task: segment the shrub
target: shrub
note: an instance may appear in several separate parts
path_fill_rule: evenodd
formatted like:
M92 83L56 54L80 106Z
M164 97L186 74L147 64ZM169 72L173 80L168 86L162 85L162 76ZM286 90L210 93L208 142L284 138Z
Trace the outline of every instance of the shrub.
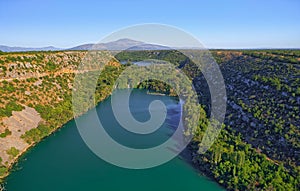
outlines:
M55 65L56 64L50 61L47 63L46 64L46 69L52 71L53 71L58 67Z
M15 157L19 154L19 150L14 147L11 147L10 149L6 151L8 155L13 156L11 157Z
M46 136L51 132L51 127L48 126L43 124L41 124L36 128L32 129L26 132L20 137L22 138L29 144L33 142L37 142L39 141Z
M0 134L0 138L5 138L6 136L11 135L11 131L9 129L6 128L4 133L2 133ZM1 160L0 160L1 161ZM1 163L1 162L0 162Z
M0 168L0 176L3 176L8 170L6 167L2 166Z
M0 117L4 117L6 116L8 117L12 115L12 111L22 111L20 110L24 109L24 107L16 103L15 101L12 101L8 103L5 108L0 108Z

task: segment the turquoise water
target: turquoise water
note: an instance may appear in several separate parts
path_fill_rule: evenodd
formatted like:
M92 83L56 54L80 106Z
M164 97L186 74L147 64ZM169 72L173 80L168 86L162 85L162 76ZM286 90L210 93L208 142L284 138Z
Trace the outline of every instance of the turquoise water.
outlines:
M96 191L141 190L145 191L176 190L192 191L199 190L205 190L214 191L223 190L218 185L200 174L193 167L180 157L180 156L160 166L148 169L140 170L134 170L126 169L114 166L104 161L91 152L82 140L79 134L74 119L65 125L61 129L38 144L22 157L10 175L6 180L6 189L9 191ZM119 142L125 145L137 148L146 148L161 144L171 135L178 122L180 114L180 106L177 101L167 96L162 96L148 95L143 91L137 90L132 94L130 103L131 111L136 119L142 121L146 121L150 116L148 112L148 104L152 101L158 99L164 102L167 106L167 118L163 126L156 132L148 136L139 137L126 131L119 126L114 117L110 105L110 99L107 99L101 103L96 108L100 118L110 135ZM88 119L89 112L81 117Z

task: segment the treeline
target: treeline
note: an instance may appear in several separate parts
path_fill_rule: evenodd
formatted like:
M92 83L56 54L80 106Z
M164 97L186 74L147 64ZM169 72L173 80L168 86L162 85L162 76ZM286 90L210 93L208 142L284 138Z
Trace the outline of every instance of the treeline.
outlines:
M124 51L119 53L115 56L119 61L124 62L129 62L129 63L141 61L154 59L167 61L168 62L174 65L179 68L183 67L183 66L189 62L190 62L190 59L183 54L182 52L175 50L159 50L155 51L151 50L146 50L144 51Z
M172 96L177 96L177 95L174 89L168 84L167 84L164 82L157 80L149 79L151 80L144 81L140 83L137 87L139 89L145 89L149 91L150 92L158 93L167 95Z
M230 190L280 190L284 191L289 190L299 190L300 174L299 169L294 172L290 172L284 168L283 164L278 164L267 157L254 148L242 141L240 136L235 136L224 130L223 130L211 148L205 154L201 155L197 154L198 144L198 137L195 137L190 147L193 149L193 161L201 171L217 180L221 184ZM203 126L198 128L203 129Z

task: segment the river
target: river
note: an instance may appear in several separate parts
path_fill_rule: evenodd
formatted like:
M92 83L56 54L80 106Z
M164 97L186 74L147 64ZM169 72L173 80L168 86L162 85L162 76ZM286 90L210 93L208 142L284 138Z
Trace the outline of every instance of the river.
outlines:
M148 169L138 170L125 169L110 164L97 157L85 144L81 138L76 127L75 121L71 120L55 133L45 139L27 152L13 168L12 173L7 177L5 186L8 191L105 191L110 191L127 190L134 191L173 190L188 191L203 190L216 191L223 190L219 185L202 175L187 162L179 156L168 162L160 166ZM109 98L98 104L96 109L100 118L110 135L116 140L124 145L139 148L147 148L158 145L167 140L170 135L178 123L180 114L180 104L173 98L167 96L149 95L144 91L140 90L135 90L132 94L130 101L130 109L135 118L141 121L146 121L150 116L148 110L148 106L151 101L159 99L164 102L167 107L167 117L162 127L154 133L141 137L124 130L117 122L113 115ZM89 112L82 116L82 118L88 118Z

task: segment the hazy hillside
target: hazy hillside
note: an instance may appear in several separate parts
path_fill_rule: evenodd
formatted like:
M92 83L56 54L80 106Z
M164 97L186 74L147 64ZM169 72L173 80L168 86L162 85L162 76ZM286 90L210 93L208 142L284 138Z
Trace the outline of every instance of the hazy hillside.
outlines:
M39 48L21 47L10 47L8 46L0 45L0 51L5 52L15 52L36 51L47 51L68 50L98 50L124 50L128 49L133 50L161 50L170 49L169 47L153 44L148 44L143 42L130 39L120 39L115 41L104 43L96 43L84 44L80 45L70 48L59 48L51 46Z
M51 46L39 48L21 47L12 47L8 46L0 45L0 51L5 52L17 52L32 51L52 51L61 50L61 48L58 48Z

